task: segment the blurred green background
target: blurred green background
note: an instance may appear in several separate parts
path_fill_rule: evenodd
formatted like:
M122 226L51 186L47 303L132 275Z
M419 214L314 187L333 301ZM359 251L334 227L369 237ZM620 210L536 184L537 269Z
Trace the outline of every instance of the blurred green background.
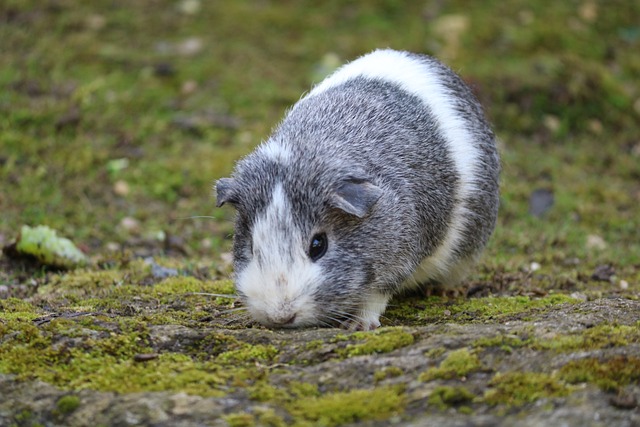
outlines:
M233 210L215 208L211 190L214 180L231 172L234 162L266 137L290 105L336 66L376 48L389 47L439 56L473 86L500 138L503 163L501 210L498 228L475 279L514 282L521 286L595 292L640 288L640 1L543 1L246 1L2 0L0 8L0 246L12 242L22 225L47 224L73 240L94 258L127 249L140 256L150 254L200 260L215 267L229 250ZM592 280L594 271L605 264L611 267L601 286ZM10 275L0 273L0 280L12 282Z

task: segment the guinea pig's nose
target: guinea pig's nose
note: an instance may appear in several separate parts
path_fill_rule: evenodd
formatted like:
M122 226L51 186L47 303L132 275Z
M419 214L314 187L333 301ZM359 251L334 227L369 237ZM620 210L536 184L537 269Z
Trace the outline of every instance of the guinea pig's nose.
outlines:
M282 326L292 325L294 322L296 318L296 313L295 313L291 315L285 314L281 316L276 316L272 318L273 323L277 325Z

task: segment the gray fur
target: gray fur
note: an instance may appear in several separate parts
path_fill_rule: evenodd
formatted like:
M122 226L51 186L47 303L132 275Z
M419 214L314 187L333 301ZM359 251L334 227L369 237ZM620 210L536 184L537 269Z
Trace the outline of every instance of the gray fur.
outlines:
M292 208L293 220L292 224L278 224L287 235L302 234L305 246L317 230L325 231L329 239L329 251L317 262L323 272L323 281L314 288L312 297L319 307L325 307L326 315L319 314L316 324L334 324L354 317L372 293L391 295L397 293L423 260L431 255L442 242L452 219L451 214L456 203L464 203L470 212L463 231L463 238L455 251L455 260L475 259L486 244L494 228L497 214L499 161L492 132L484 118L482 109L471 92L458 76L432 58L424 56L413 57L437 65L438 75L455 100L455 108L473 135L482 155L474 169L476 184L481 189L466 200L456 200L456 187L459 180L445 140L432 113L418 97L389 82L365 77L356 77L340 85L301 100L290 111L266 144L280 144L291 156L280 161L256 150L238 163L231 179L220 180L217 185L217 204L230 203L237 208L234 243L234 269L240 273L253 258L251 230L255 220L268 206L275 186L280 183ZM291 257L300 249L291 247Z

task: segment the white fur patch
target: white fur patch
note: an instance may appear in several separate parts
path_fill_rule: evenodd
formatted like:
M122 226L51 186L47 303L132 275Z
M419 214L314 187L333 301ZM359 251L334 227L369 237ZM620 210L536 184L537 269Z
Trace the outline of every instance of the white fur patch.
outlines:
M381 314L385 311L387 305L390 297L379 293L373 292L367 299L364 306L361 310L357 319L350 325L349 329L364 330L373 330L379 327L380 323L379 319Z
M289 148L283 145L279 142L273 140L269 140L258 147L257 151L266 157L277 162L285 164L290 162L292 154Z
M428 62L422 61L403 52L391 50L377 50L341 67L312 90L307 96L313 96L360 76L373 79L378 79L396 84L409 93L418 97L427 105L437 121L439 127L447 142L447 146L456 167L460 182L456 195L456 201L448 231L443 242L437 249L433 255L424 261L423 265L435 269L441 274L445 274L452 266L453 249L458 246L465 225L464 214L466 209L460 201L477 191L474 168L480 156L479 150L473 145L473 136L466 130L467 126L462 117L456 113L451 96L442 84L435 68Z
M253 258L245 268L237 274L236 285L239 291L246 295L248 309L255 319L266 325L278 325L284 323L295 315L295 321L283 326L301 326L315 324L318 316L315 303L310 296L320 281L320 268L309 260L305 252L306 245L300 232L294 228L290 205L281 184L277 184L272 195L272 200L262 216L256 220L253 230Z

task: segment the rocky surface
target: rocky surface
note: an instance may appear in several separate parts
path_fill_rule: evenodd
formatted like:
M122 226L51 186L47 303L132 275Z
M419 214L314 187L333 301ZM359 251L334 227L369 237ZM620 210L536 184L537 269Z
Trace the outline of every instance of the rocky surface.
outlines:
M188 350L215 334L255 346L273 346L278 352L273 358L258 358L251 362L261 373L258 378L227 378L224 385L215 385L221 396L200 396L178 391L121 393L56 387L37 380L18 379L13 375L0 375L0 425L25 425L68 426L106 425L129 426L142 425L165 426L313 425L482 426L509 425L532 426L634 426L640 424L640 371L631 371L622 376L600 368L613 361L638 367L640 359L640 302L615 298L572 304L561 304L496 322L446 323L408 327L387 327L371 333L352 333L331 329L276 331L254 328L225 329L176 325L150 325L148 331L149 356L135 355L138 364L153 364L158 355L167 353L190 354ZM380 398L383 407L388 396L369 394L376 389L397 397L396 407L381 413L365 413L346 410L327 398L335 395L346 404L352 399ZM596 361L589 372L578 375L566 367L585 361ZM301 383L315 389L307 394L290 390ZM522 373L517 382L499 382L511 373ZM327 405L326 414L314 406L305 406L305 400ZM11 339L4 335L2 346ZM361 396L353 393L366 390Z

